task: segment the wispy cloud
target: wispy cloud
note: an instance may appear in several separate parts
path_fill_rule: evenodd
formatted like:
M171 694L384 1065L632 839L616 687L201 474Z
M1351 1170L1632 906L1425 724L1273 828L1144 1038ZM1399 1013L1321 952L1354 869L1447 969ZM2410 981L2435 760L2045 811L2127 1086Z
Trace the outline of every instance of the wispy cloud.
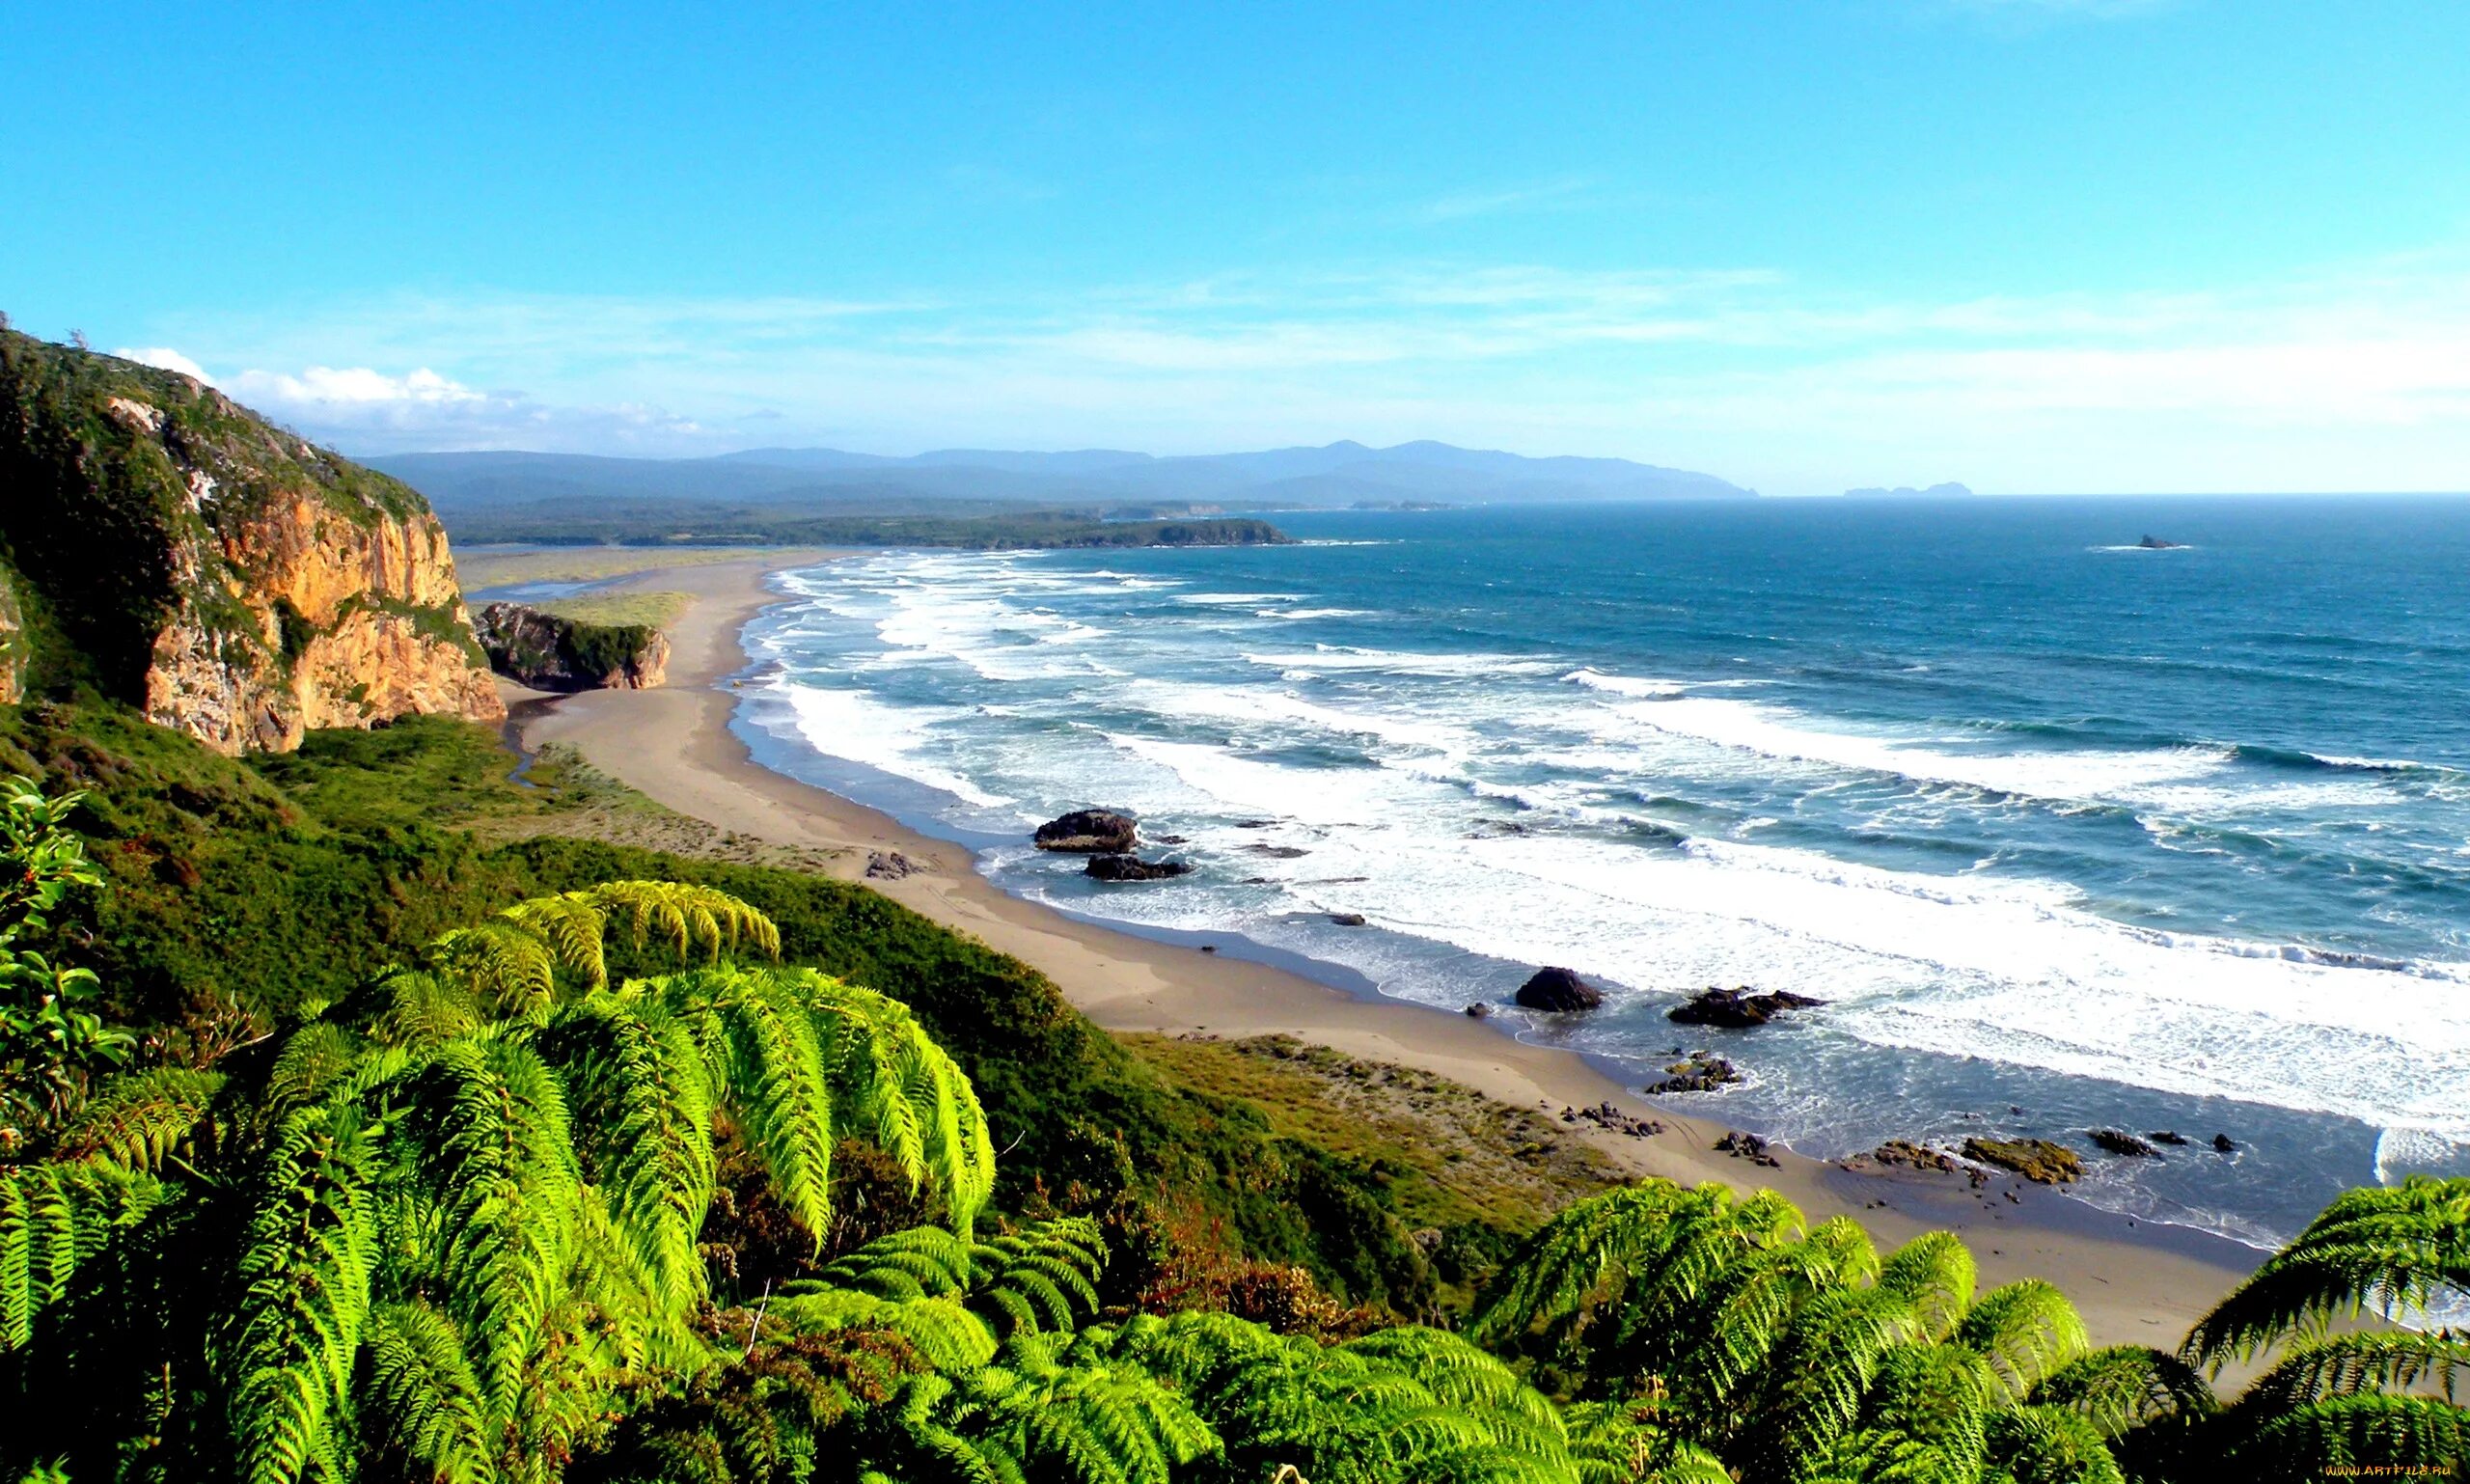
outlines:
M1770 489L1811 490L1954 476L1987 488L2447 487L2470 481L2470 256L2435 251L2237 289L1902 298L1852 293L1764 270L1580 272L1533 266L1424 263L1310 274L1232 272L1198 280L994 300L928 292L890 299L398 298L327 306L276 325L197 321L154 326L170 353L222 371L234 394L351 450L485 446L692 453L725 447L760 425L760 442L832 442L891 452L955 443L1136 445L1169 452L1336 438L1444 437L1540 452L1604 453L1694 465Z
M1503 214L1565 208L1581 204L1591 182L1572 177L1497 189L1451 193L1430 201L1412 213L1416 220L1427 223L1439 223Z

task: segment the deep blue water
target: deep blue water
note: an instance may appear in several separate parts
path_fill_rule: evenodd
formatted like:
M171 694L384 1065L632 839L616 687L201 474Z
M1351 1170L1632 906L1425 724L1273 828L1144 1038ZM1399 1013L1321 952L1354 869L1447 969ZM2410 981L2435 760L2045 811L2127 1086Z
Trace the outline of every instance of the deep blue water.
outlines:
M1081 911L1154 926L1230 931L1366 974L1386 993L1444 1005L1504 998L1535 964L1566 964L1614 986L1612 1003L1580 1025L1524 1028L1650 1070L1678 1046L1715 1045L1753 1078L1696 1110L1832 1155L1895 1138L2025 1131L2076 1140L2094 1125L2231 1134L2246 1148L2097 1162L2088 1199L2261 1241L2287 1234L2340 1186L2410 1168L2460 1168L2470 1132L2470 500L2363 498L1749 502L1277 515L1300 547L1032 554L882 553L800 573L749 637L772 682L753 693L742 724L767 760L973 840L1006 887ZM1025 846L1028 825L1084 803L1133 808L1200 870L1173 884L1102 889ZM1661 1014L1688 989L1715 983L1797 989L1828 1004L1748 1035L1680 1031ZM2186 548L2132 550L2147 532Z

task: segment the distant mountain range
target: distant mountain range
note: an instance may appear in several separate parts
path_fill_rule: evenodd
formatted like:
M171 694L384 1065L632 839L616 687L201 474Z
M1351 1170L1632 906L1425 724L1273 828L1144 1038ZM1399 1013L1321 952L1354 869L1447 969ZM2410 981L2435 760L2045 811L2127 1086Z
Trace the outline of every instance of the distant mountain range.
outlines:
M1346 440L1324 447L1167 457L1110 449L1053 453L950 449L897 458L825 449L762 449L705 458L663 460L519 453L406 453L366 460L422 490L445 513L569 508L617 499L746 506L807 506L870 513L969 508L989 510L1029 506L1212 508L1230 510L1435 503L1450 505L1692 497L1745 498L1756 493L1709 475L1611 458L1530 457L1423 441L1380 450Z

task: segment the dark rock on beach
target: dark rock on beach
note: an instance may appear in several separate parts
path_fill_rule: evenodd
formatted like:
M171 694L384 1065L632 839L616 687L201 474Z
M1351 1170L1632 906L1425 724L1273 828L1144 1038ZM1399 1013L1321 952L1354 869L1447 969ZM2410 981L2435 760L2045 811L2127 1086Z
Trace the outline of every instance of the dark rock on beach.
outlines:
M1070 812L1038 827L1032 838L1036 848L1053 851L1098 854L1121 854L1130 852L1137 844L1137 823L1131 816L1106 810L1086 810Z
M899 851L870 851L864 875L868 879L881 880L900 880L922 868Z
M1713 1147L1719 1152L1725 1152L1737 1158L1748 1158L1761 1167L1780 1168L1780 1160L1771 1154L1767 1140L1756 1135L1741 1131L1729 1131L1716 1140Z
M1485 1002L1477 1001L1465 1006L1464 1012L1468 1017L1479 1020L1489 1018L1492 1012L1491 1006Z
M2098 1129L2089 1132L2089 1137L2098 1147L2111 1154L2133 1158L2152 1158L2157 1156L2158 1151L2154 1144L2131 1134L2117 1130Z
M1311 853L1306 849L1301 847L1255 842L1246 844L1242 848L1250 853L1274 859L1299 859Z
M1569 969L1547 967L1536 972L1516 992L1516 1003L1526 1008L1558 1013L1590 1010L1601 1004L1603 994Z
M1819 1005L1825 1002L1785 991L1760 994L1745 986L1730 990L1712 987L1692 997L1688 1003L1668 1012L1668 1019L1678 1024L1710 1026L1730 1029L1746 1029L1765 1025L1784 1010Z
M2145 1138L2157 1145L2185 1146L2190 1140L2184 1136L2174 1131L2147 1132Z
M2082 1160L2073 1150L2047 1140L2033 1139L2004 1140L1967 1139L1962 1150L1964 1159L2009 1170L2036 1184L2071 1184L2082 1175Z
M2212 1146L2217 1152L2224 1153L2236 1152L2238 1146L2228 1135L2216 1133L2212 1140Z
M1364 915L1358 913L1333 913L1329 916L1330 921L1335 925L1351 927L1359 927L1367 925L1367 920Z
M1145 861L1128 854L1112 853L1092 856L1085 868L1085 874L1097 880L1112 882L1142 882L1168 879L1188 874L1193 868L1189 864L1169 861Z

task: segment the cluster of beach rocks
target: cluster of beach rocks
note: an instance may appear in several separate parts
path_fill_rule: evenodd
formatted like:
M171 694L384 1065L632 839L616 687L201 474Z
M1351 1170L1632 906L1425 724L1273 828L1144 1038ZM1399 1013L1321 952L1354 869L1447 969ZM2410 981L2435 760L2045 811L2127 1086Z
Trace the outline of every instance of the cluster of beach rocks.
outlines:
M1715 1149L1767 1168L1780 1168L1781 1160L1771 1153L1769 1141L1757 1135L1736 1130L1727 1132L1714 1143Z
M1624 1113L1607 1100L1588 1108L1562 1107L1559 1116L1563 1123L1590 1122L1608 1131L1633 1138L1652 1137L1665 1132L1665 1125L1659 1120L1639 1118Z
M1678 1047L1673 1052L1680 1058L1664 1066L1664 1078L1642 1087L1644 1093L1657 1095L1674 1093L1713 1091L1719 1087L1743 1082L1743 1077L1730 1060L1702 1049L1681 1054Z
M1995 1170L2043 1186L2072 1184L2085 1174L2084 1157L2070 1146L2049 1140L2026 1137L2008 1139L1972 1137L1952 1152L1899 1140L1887 1141L1866 1155L1854 1155L1842 1163L1849 1170L1883 1168L1965 1175L1974 1187L1982 1186ZM2155 1131L2141 1137L2116 1129L2087 1130L2086 1137L2100 1151L2122 1158L2160 1159L2160 1146L2190 1146L2194 1140L2174 1131ZM2236 1153L2240 1146L2226 1134L2216 1134L2210 1142L2217 1154Z

